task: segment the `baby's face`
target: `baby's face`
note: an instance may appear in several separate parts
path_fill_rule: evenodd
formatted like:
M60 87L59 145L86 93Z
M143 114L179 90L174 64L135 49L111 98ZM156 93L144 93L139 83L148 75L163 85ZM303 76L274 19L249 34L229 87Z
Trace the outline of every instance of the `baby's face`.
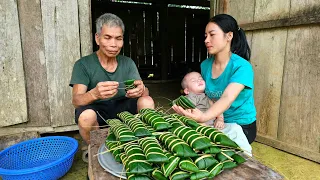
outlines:
M196 93L203 93L205 89L205 83L201 75L202 74L196 73L198 72L193 72L189 74L188 74L186 78L186 84L189 92Z

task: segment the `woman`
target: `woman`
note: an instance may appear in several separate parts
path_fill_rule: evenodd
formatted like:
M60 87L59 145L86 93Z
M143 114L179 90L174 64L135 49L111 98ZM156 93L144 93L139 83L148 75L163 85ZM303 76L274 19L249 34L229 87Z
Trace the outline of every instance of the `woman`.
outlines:
M173 109L178 113L194 119L199 123L203 123L213 119L223 112L224 116L224 121L217 121L214 127L223 128L225 123L236 123L241 126L250 144L253 142L256 136L256 110L254 104L254 99L253 95L254 89L253 76L253 70L251 65L249 62L251 53L246 38L244 31L239 27L236 21L232 16L225 14L220 14L211 18L205 29L205 42L208 52L212 56L201 63L201 74L206 83L206 87L205 92L207 96L216 102L204 113L199 110L200 109L185 110L181 107L174 105Z

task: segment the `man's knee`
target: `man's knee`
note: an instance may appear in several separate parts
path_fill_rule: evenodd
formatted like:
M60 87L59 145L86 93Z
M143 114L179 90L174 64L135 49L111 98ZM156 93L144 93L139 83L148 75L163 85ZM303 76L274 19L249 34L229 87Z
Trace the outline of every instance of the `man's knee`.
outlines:
M142 98L141 96L138 100L137 104L138 110L145 108L149 108L154 109L154 103L153 99L149 96L143 96Z
M88 109L84 111L80 114L78 121L78 124L79 128L90 126L92 126L96 124L97 122L97 116L95 112L91 109Z

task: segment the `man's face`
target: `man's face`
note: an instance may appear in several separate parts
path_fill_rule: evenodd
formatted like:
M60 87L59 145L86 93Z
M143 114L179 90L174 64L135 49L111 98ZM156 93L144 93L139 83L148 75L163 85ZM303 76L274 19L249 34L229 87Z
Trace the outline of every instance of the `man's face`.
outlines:
M193 72L189 74L188 74L186 78L186 85L188 92L199 93L203 93L205 89L205 83L201 75L202 74L196 73L198 72Z
M121 28L121 27L116 26L112 27L105 25L104 24L102 28L100 34L97 34L96 33L95 38L97 45L99 45L99 50L103 52L107 57L115 57L120 53L121 49L123 46L123 32Z

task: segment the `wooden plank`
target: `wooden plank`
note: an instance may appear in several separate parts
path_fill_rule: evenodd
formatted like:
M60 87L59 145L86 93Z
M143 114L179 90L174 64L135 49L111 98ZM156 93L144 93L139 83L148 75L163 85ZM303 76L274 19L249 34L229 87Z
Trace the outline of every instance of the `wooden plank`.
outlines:
M48 84L49 90L50 115L50 119L53 127L75 124L74 119L74 109L71 103L71 88L68 86L70 79L74 62L80 58L79 26L78 13L78 7L77 0L71 0L67 1L61 0L42 0L41 2L45 50L47 69Z
M319 34L320 28L319 24L314 26L292 28L288 30L288 34L285 64L284 69L284 75L283 80L279 123L278 140L295 146L307 149L314 152L320 152L320 120L320 91L318 90L320 87L320 63L319 59L320 55L320 36Z
M48 92L45 53L43 32L41 16L41 6L39 0L19 0L18 3L21 38L23 54L23 58L26 82L26 86L28 113L28 123L17 126L15 127L28 126L50 126L49 111L49 103Z
M193 17L192 14L187 14L185 15L186 21L186 37L185 35L186 40L184 41L186 41L186 45L185 49L186 53L185 52L186 56L186 64L188 64L192 62L192 34L193 36L192 31L192 21Z
M98 152L100 146L107 136L108 132L107 129L102 129L104 130L95 130L90 132L90 143L89 148L90 148L88 156L89 156L89 166L88 168L92 170L92 173L93 179L89 179L92 180L106 180L104 179L113 180L118 180L119 178L112 175L109 172L105 171L99 163L98 160L98 156L94 156L99 153Z
M138 16L138 12L133 10L132 10L130 14L131 14L131 22L132 20L131 26L130 35L129 39L130 37L131 47L131 51L130 56L131 54L131 59L133 59L138 67L137 55L137 48L138 34L137 29L136 27L140 25L138 23L137 25Z
M37 132L22 132L24 133L13 134L4 136L0 136L0 151L15 144L19 143L23 141L40 137L39 133Z
M205 28L201 23L201 15L195 14L194 13L193 24L193 62L194 62L196 66L193 68L198 69L196 68L200 67L199 62L199 50L201 46L202 45L204 44L202 40L204 39L203 32L204 34Z
M251 23L253 22L255 6L255 0L244 0L240 1L234 0L228 0L228 4L227 2L228 8L227 7L228 12L227 13L234 17L237 20L238 24L242 24Z
M251 62L254 69L255 75L255 101L257 112L257 120L258 131L260 134L267 135L274 138L277 138L277 134L279 113L280 102L282 83L283 68L284 64L287 30L276 29L278 30L273 30L257 31L253 33L252 46L252 53Z
M169 17L168 16L168 8L166 4L162 4L162 2L160 6L159 21L160 27L159 27L161 50L161 60L160 64L161 68L161 79L163 80L167 80L168 78L168 74L169 62L168 60L170 56L169 56L168 37L168 28L167 22Z
M3 135L7 135L15 133L28 132L36 131L40 133L40 134L45 133L55 133L59 132L74 131L79 130L77 125L68 125L70 126L53 127L49 126L37 127L8 127L0 128L0 136Z
M168 4L184 5L199 6L210 7L210 2L207 0L186 0L180 1L182 0L166 0L165 2ZM150 3L157 3L160 1L158 0L135 0L135 2ZM132 1L130 0L123 0L126 1Z
M151 49L152 33L152 11L151 11L147 9L145 12L145 42L146 58L146 64L147 66L151 66L152 64L152 53Z
M252 50L252 45L253 31L247 31L245 32L248 44L251 50Z
M82 57L90 54L93 52L92 39L92 28L91 23L92 25L91 8L91 0L78 0L79 17L79 21L80 33L81 55Z
M303 0L305 1L297 0L291 0L290 13L290 17L293 17L306 15L313 14L320 11L320 1L318 0Z
M26 96L25 81L22 55L20 35L19 22L18 16L17 1L7 0L2 0L0 3L0 69L0 100L1 98L0 107L0 127L12 125L20 123L27 122L27 107Z
M273 20L260 22L257 22L245 24L240 24L240 27L244 29L245 30L258 30L274 28L287 27L298 26L302 25L306 25L319 24L320 22L320 12L318 11L317 13L317 11L312 14L307 15L303 16L294 17L290 18L286 18L277 20Z
M255 22L266 21L270 20L274 20L286 18L289 18L290 4L290 0L282 0L280 4L278 0L256 0L255 5L254 23Z
M144 47L145 43L144 34L145 30L144 25L144 20L143 13L146 11L139 11L138 15L137 13L137 18L138 18L136 22L137 22L136 28L137 34L137 58L138 66L145 66L145 51Z
M217 13L217 9L218 9L217 5L217 1L219 0L210 0L210 18L216 15Z
M121 18L125 26L124 39L124 44L122 49L123 55L130 57L130 46L129 41L131 25L129 24L131 24L130 15L130 10L125 10L127 11L119 11L121 14Z
M284 150L291 153L304 158L320 163L320 154L318 150L318 152L312 151L305 147L302 147L296 146L291 143L287 143L282 141L276 140L271 137L269 137L262 135L258 134L256 140L256 141L273 147L282 150Z
M262 164L256 160L250 158L246 158L247 160L246 162L240 165L233 169L225 170L220 174L214 178L215 180L234 179L234 177L237 177L237 180L245 180L253 178L257 180L260 179L266 179L270 180L283 179L283 177L279 174L273 170ZM107 179L114 180L119 179L108 172L102 168L98 161L98 156L94 156L98 153L99 148L104 141L108 133L108 129L97 130L91 131L90 135L89 164L88 169L93 171L88 175L93 176L93 180L102 180Z

